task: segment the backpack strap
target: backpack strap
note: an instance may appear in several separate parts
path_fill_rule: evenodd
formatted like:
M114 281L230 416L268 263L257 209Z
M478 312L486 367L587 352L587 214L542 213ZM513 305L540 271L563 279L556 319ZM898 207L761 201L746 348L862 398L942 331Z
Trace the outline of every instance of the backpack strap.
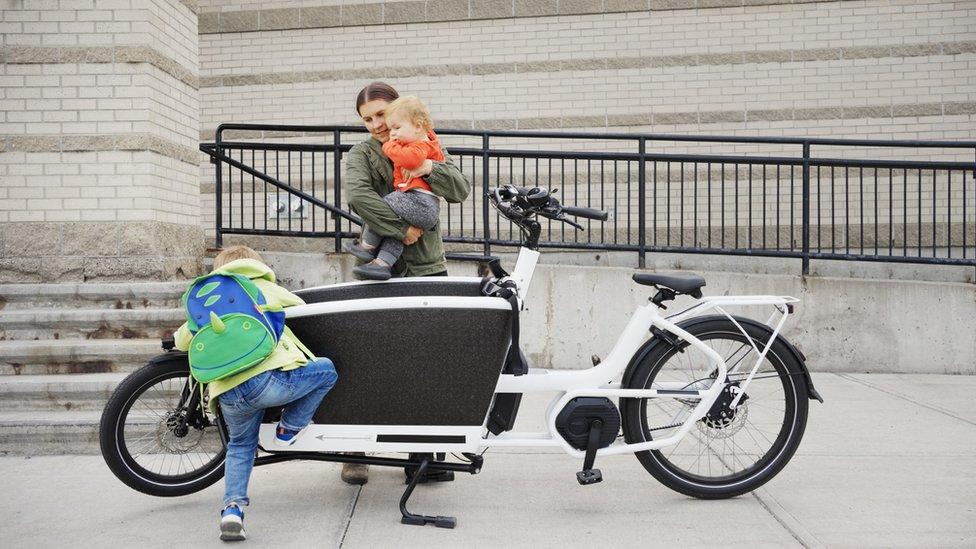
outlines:
M283 334L290 338L309 360L315 359L315 355L300 341L290 329L287 325L284 328Z

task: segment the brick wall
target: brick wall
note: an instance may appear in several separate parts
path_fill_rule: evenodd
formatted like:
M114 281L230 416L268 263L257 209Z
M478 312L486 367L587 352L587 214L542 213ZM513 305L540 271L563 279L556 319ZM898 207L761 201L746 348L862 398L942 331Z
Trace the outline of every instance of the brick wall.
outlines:
M102 0L46 2L29 1L15 2L2 12L2 65L0 69L0 176L0 262L4 266L0 282L52 279L161 278L197 273L203 244L199 220L199 85L197 57L197 19L192 5L174 0Z

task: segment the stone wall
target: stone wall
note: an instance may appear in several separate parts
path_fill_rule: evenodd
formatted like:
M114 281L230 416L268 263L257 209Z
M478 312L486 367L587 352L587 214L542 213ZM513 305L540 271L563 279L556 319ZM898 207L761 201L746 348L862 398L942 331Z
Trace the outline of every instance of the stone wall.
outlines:
M163 278L189 276L199 271L203 245L199 199L199 90L196 4L174 0L89 0L50 2L25 0L3 3L0 75L0 177L0 248L1 282Z

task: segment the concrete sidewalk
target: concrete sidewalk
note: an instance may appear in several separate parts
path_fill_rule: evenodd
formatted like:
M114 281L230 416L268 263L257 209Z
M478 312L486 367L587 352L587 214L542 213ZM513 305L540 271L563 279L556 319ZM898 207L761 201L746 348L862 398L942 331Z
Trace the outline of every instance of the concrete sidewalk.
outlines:
M549 451L490 451L481 475L459 475L454 483L418 487L409 507L416 512L458 516L456 530L400 525L397 504L403 489L402 471L373 468L369 483L361 488L344 485L338 478L339 465L314 462L290 462L255 469L251 485L252 504L247 514L248 547L274 547L615 546L792 546L863 547L976 546L976 408L971 404L976 390L975 376L818 374L813 378L826 403L811 402L807 431L797 455L775 479L752 494L725 501L699 501L676 494L654 481L631 455L598 460L605 481L585 488L576 483L577 460ZM155 498L132 491L112 476L99 456L0 457L0 475L5 489L0 501L0 539L5 547L122 547L223 546L216 538L222 482L195 495L172 499ZM540 398L524 403L519 428L534 429L546 403Z

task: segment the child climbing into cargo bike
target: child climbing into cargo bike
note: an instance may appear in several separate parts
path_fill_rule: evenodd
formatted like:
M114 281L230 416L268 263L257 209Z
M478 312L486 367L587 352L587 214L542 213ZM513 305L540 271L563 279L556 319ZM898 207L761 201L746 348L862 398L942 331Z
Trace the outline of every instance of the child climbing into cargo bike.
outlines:
M211 411L216 411L218 402L229 435L225 466L225 492L221 509L220 540L237 541L245 539L243 524L243 508L249 504L247 490L259 440L259 430L266 408L284 406L274 440L276 446L287 447L294 443L308 426L315 411L338 378L332 361L327 358L316 358L286 327L266 357L258 356L256 365L247 366L247 356L236 373L232 371L206 383ZM207 299L203 302L213 307L220 299L234 301L239 286L233 282L237 276L251 281L263 297L265 304L252 307L258 311L279 311L283 308L306 303L301 298L275 284L275 275L257 252L247 246L233 246L216 255L213 272L195 282L184 296L183 304L190 311L196 299ZM176 348L190 351L192 365L196 356L212 352L211 357L202 356L199 362L214 362L206 359L214 357L222 366L231 363L210 340L196 336L208 328L201 324L209 319L210 328L222 332L234 329L234 320L243 318L242 325L246 329L257 323L246 314L224 315L222 321L211 312L212 318L200 318L200 325L184 323L174 335ZM214 282L228 281L223 288Z

